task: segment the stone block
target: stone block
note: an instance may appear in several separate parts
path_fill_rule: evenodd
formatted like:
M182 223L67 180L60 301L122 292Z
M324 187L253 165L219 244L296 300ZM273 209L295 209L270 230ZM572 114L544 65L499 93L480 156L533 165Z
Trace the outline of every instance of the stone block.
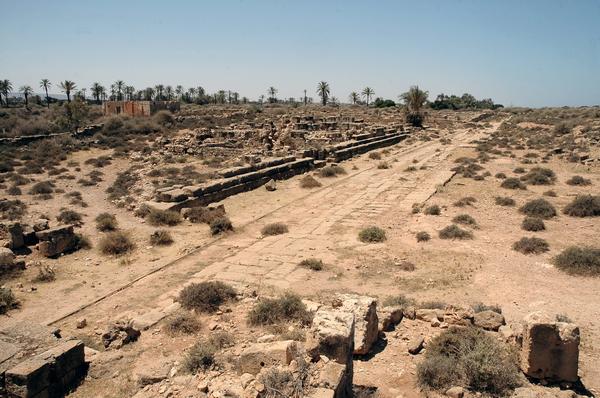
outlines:
M299 347L297 342L291 340L265 343L256 343L248 347L241 353L239 361L239 370L240 374L247 373L254 375L258 374L263 367L278 365L288 365L299 353Z

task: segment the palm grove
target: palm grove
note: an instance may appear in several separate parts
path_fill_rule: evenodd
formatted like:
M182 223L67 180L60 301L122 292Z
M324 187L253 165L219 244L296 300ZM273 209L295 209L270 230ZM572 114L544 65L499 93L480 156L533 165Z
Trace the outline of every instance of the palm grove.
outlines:
M115 81L108 89L100 83L94 82L89 89L79 88L75 82L68 80L56 83L56 88L65 94L68 105L72 100L85 101L92 101L98 104L105 100L128 101L135 100L158 101L179 101L184 103L207 104L246 104L251 102L247 97L240 97L239 93L231 90L220 90L209 95L202 86L185 88L181 85L175 86L160 84L142 89L137 89L121 80ZM406 120L416 126L421 126L424 118L424 108L429 105L433 109L494 109L501 106L494 103L491 99L477 100L471 94L465 94L460 97L441 94L432 102L428 102L428 92L421 89L417 86L412 86L409 90L399 96L399 100L403 103L406 110ZM393 100L378 98L373 99L375 95L375 90L368 86L361 90L351 92L348 97L350 103L354 105L362 105L376 107L393 107L397 105ZM319 81L315 92L320 99L320 104L324 106L330 105L334 106L339 105L339 100L332 95L329 83L325 81ZM267 103L275 103L308 104L313 102L313 98L307 96L307 90L304 90L304 95L297 100L293 98L282 100L277 98L278 90L272 86L267 89ZM0 103L6 107L10 106L9 95L15 90L9 79L0 80ZM42 103L40 96L35 96L33 88L29 85L20 86L17 92L22 94L24 106L29 109L30 101L33 97L38 104ZM58 101L50 97L49 92L54 85L48 79L41 79L38 85L44 96L46 106L50 107L50 103ZM265 96L261 95L258 99L258 103L264 103Z

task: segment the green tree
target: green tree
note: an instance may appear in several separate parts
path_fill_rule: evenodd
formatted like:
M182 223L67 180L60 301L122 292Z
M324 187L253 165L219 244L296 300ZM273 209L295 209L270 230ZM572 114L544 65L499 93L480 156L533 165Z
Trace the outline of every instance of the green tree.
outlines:
M51 87L51 81L50 83L49 79L42 79L40 82L40 88L42 88L45 90L47 106L49 109L50 101L50 100L48 92L50 85Z
M156 100L163 100L164 85L163 84L159 84L155 86L156 98Z
M70 93L76 88L76 84L72 81L66 80L60 83L61 90L67 95L67 97L68 103L72 102L71 101Z
M179 100L181 100L184 92L184 89L182 85L177 85L175 89L175 94Z
M421 127L424 118L422 111L427 101L428 97L428 92L422 90L416 85L410 87L409 91L404 93L400 95L400 99L404 102L407 108L407 113L406 120L414 126Z
M11 82L7 79L3 79L5 80L0 81L0 93L4 95L5 99L5 105L7 109L9 107L8 94L12 91L13 87Z
M167 98L167 100L171 101L173 96L173 87L169 85L168 84L165 88L165 94Z
M33 88L32 90L31 86L25 85L20 88L20 92L24 95L25 103L26 108L30 108L28 106L29 101L29 97L33 92Z
M362 94L365 98L366 96L366 102L367 108L369 105L369 101L370 99L375 93L373 89L369 87L365 87L362 92Z
M100 83L96 82L92 84L91 91L92 96L95 98L97 103L100 104L100 98L104 89L104 88Z
M119 80L114 83L114 89L116 93L116 98L118 101L122 101L123 99L123 91L125 87L125 85L124 81L120 80Z
M349 96L349 100L353 103L351 104L356 104L359 100L359 94L356 92L351 92Z
M322 105L326 105L330 94L330 88L328 83L324 81L322 81L318 83L317 89L317 93L321 98Z
M130 101L134 99L135 89L135 87L131 86L125 86L124 90L125 96L126 94L126 99L130 100Z
M149 87L144 90L144 99L147 101L151 101L153 98L155 94L155 90L151 87Z
M268 99L269 103L273 103L277 102L277 100L276 95L278 90L272 86L267 90L269 97Z

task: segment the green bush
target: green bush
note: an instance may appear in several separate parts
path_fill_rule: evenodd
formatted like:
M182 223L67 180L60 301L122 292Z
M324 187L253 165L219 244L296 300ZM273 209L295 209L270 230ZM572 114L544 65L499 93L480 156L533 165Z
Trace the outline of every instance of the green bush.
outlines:
M520 385L520 375L517 363L517 356L509 347L481 329L473 327L461 328L453 327L446 330L431 340L427 347L424 359L417 367L417 377L420 387L443 391L453 386L461 386L473 391L496 396L509 396L511 391Z
M552 204L546 200L541 198L539 199L531 200L522 206L519 210L522 213L532 217L538 217L544 219L549 219L557 215L556 210Z
M376 226L371 226L361 230L359 233L359 241L366 243L373 243L382 242L387 239L386 234L384 230Z
M557 268L567 273L575 275L594 276L600 276L600 248L588 247L571 246L562 251L560 254L554 257L553 261Z
M120 231L115 231L107 234L101 239L98 245L99 249L103 254L108 255L120 255L125 254L133 250L135 247L134 243L131 241L128 234L124 232Z
M146 219L150 225L155 226L173 226L179 224L182 220L181 215L177 212L173 211L165 210L150 209L149 213L147 214Z
M262 235L267 236L271 236L283 234L288 232L289 231L287 225L283 224L284 223L276 222L278 223L273 223L265 225L262 229L261 231Z
M323 269L323 261L319 259L313 258L303 259L299 264L300 266L306 268L316 271L319 271Z
M523 237L518 241L513 244L513 250L517 251L524 254L540 254L549 251L549 247L548 243L544 240L540 238L534 237Z
M181 304L183 308L203 312L214 312L218 310L219 306L226 302L236 298L236 292L232 287L220 281L205 281L207 282L193 283L187 286L180 292L178 300Z
M311 317L301 299L298 295L291 293L286 293L277 298L267 298L259 300L248 314L248 320L251 325L270 325L282 322L296 321L305 324L309 323Z
M570 216L579 217L591 217L600 216L600 196L585 195L581 195L576 197L573 201L564 208L563 213Z
M96 223L96 227L98 230L103 232L116 230L118 225L116 218L113 214L107 213L100 213L95 219Z
M470 231L461 229L461 228L454 224L452 224L439 231L439 237L442 239L451 239L455 240L456 239L460 240L473 239L473 233Z

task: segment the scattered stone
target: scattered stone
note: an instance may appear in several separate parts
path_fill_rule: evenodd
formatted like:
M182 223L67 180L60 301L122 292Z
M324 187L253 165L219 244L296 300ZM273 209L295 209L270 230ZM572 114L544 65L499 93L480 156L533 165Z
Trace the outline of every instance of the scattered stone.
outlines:
M416 318L423 321L430 322L436 319L439 321L443 321L444 319L444 312L443 310L435 309L418 309L415 314Z
M445 395L446 395L451 398L463 398L465 391L463 387L457 386L456 387L452 387L447 390L446 389Z
M388 306L383 308L379 312L379 319L380 325L379 329L382 331L390 331L394 329L394 327L400 323L404 315L404 308L401 306Z
M239 360L239 371L242 373L248 373L255 375L259 373L263 367L277 365L288 365L298 354L300 349L297 342L290 340L282 341L266 343L256 343L246 348L241 354Z
M275 180L272 179L266 183L265 186L266 190L269 191L275 191L277 188Z
M505 319L503 315L491 310L485 310L475 314L473 320L474 325L482 328L486 330L494 331L498 331L501 326L505 324Z
M411 339L408 344L408 352L413 355L416 355L420 353L424 346L424 339L422 336L418 336Z
M578 380L578 365L580 334L578 326L571 323L557 322L547 314L542 312L535 312L526 316L523 321L521 360L520 363L522 371L531 378L550 380L556 382L574 382Z
M109 330L102 335L102 340L105 348L109 348L119 349L124 345L137 340L141 334L140 330L134 327L131 320L119 320L109 328Z
M378 340L378 326L377 303L376 299L366 296L362 296L350 294L342 294L337 296L342 302L341 308L345 311L352 312L355 318L354 335L354 349L353 353L356 355L363 355L368 354L372 346Z
M39 242L37 247L41 255L48 257L54 257L63 253L71 251L75 249L77 245L77 240L73 230L73 226L60 226L54 228L38 232L36 232L36 236L40 242Z
M246 388L250 383L251 382L255 380L255 378L252 374L248 373L245 373L240 376L240 380L242 388L246 389Z
M79 329L85 328L87 326L87 322L86 318L78 318L76 322L76 328Z

